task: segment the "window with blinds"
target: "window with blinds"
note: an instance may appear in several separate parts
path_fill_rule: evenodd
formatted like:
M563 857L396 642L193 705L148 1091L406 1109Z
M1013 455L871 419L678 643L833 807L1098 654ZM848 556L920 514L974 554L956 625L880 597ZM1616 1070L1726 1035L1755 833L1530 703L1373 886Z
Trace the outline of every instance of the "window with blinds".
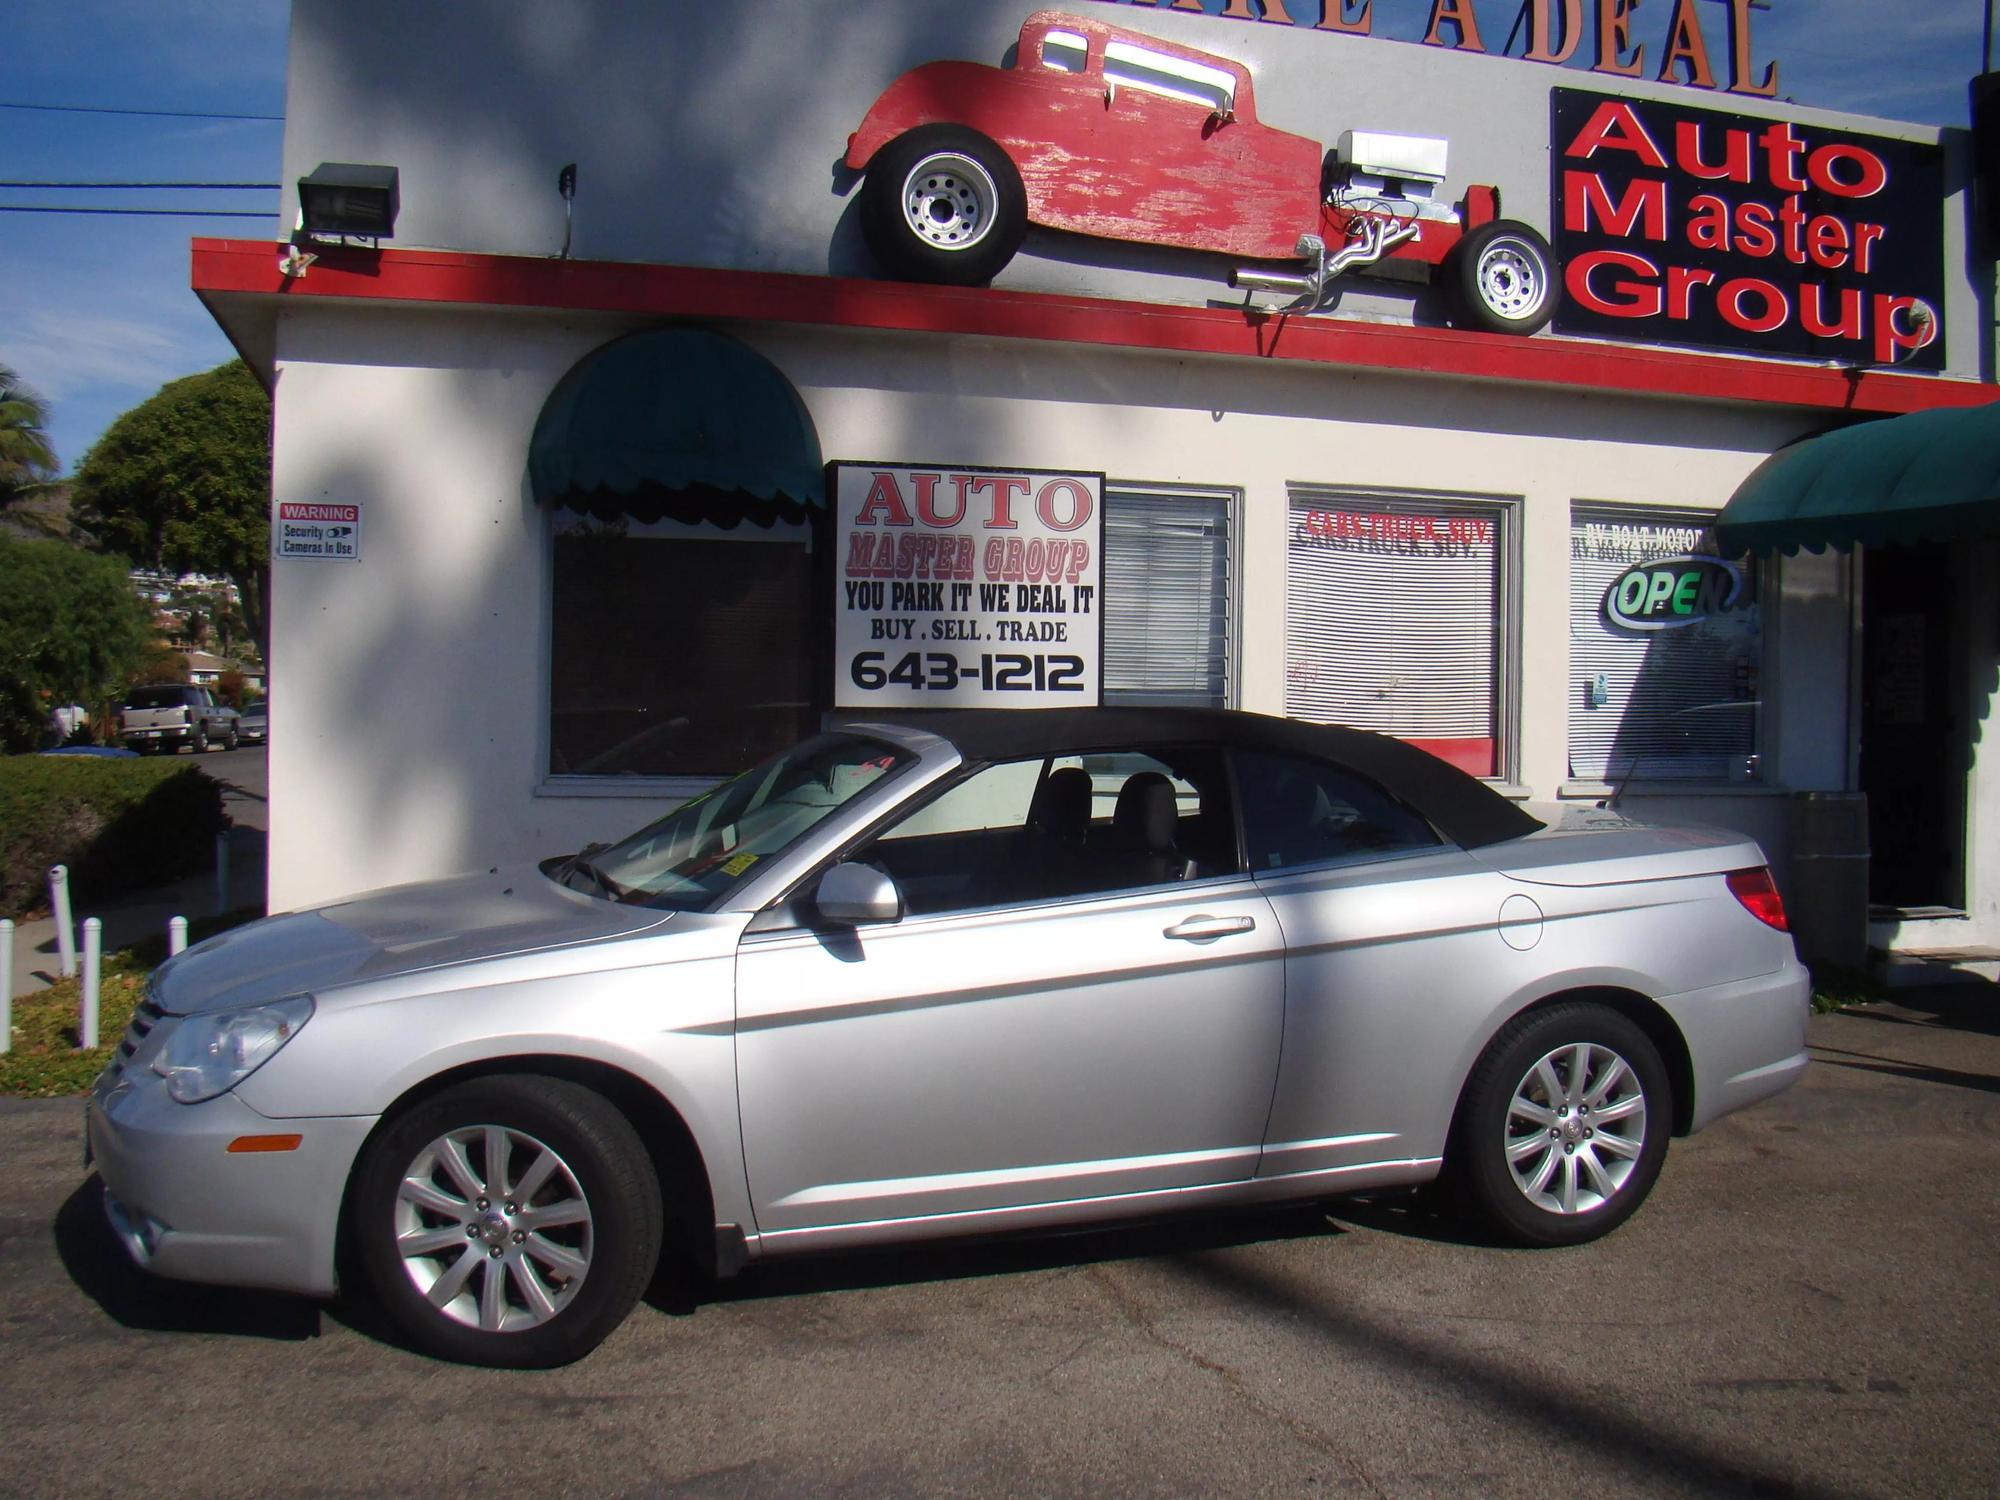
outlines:
M1294 718L1370 729L1410 741L1478 776L1501 774L1503 631L1510 508L1500 503L1294 486L1291 499L1287 581L1287 714Z
M1106 487L1103 533L1103 700L1108 704L1224 707L1229 705L1231 681L1231 497L1226 494Z
M1674 560L1717 556L1707 517L1578 505L1572 509L1570 596L1571 676L1568 717L1569 775L1587 781L1657 780L1741 782L1757 776L1761 632L1757 569L1750 561L1740 565L1740 587L1732 600L1727 589L1708 592L1680 623L1641 629L1621 622L1606 601L1623 578L1644 564L1670 570ZM1631 599L1637 591L1628 583L1622 591Z

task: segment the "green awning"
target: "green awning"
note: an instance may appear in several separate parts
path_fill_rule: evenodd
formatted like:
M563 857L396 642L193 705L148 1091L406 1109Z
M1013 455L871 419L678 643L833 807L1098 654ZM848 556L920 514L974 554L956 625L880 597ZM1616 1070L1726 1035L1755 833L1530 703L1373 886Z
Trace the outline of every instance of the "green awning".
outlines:
M1857 425L1803 440L1771 456L1743 482L1720 515L1715 530L1721 550L1732 557L1743 553L1940 541L2000 534L2000 401L1977 407L1934 409Z
M608 519L671 520L733 526L745 520L764 527L779 519L798 521L809 507L825 507L823 463L814 423L794 387L768 359L736 340L703 328L672 327L641 331L616 339L585 356L558 382L537 419L529 454L529 479L535 501Z

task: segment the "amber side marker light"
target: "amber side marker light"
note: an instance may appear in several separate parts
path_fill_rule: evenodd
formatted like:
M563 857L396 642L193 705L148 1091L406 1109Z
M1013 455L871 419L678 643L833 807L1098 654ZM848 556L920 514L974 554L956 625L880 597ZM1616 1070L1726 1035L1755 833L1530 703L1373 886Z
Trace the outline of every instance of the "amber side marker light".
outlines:
M1727 885L1740 904L1755 917L1775 929L1788 932L1789 926L1782 900L1767 866L1730 872L1726 877Z
M297 1149L302 1142L302 1134L273 1134L269 1135L250 1135L234 1138L225 1149L232 1154L251 1153L286 1152Z

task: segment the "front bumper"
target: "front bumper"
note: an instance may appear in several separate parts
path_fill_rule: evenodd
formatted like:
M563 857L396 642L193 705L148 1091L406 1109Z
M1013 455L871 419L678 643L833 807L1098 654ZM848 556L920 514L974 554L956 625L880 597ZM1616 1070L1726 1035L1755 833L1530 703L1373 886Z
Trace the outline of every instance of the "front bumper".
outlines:
M1806 1025L1810 1012L1811 982L1807 969L1793 957L1769 975L1660 998L1660 1004L1676 1022L1688 1047L1694 1074L1692 1130L1698 1130L1722 1116L1784 1091L1799 1079L1807 1067Z
M86 1115L89 1150L106 1187L106 1210L116 1233L137 1264L166 1277L326 1296L336 1291L335 1250L343 1194L355 1159L377 1117L269 1120L231 1093L194 1105L177 1104L150 1070L108 1071L92 1090ZM230 1153L229 1144L242 1136L299 1135L295 1150Z

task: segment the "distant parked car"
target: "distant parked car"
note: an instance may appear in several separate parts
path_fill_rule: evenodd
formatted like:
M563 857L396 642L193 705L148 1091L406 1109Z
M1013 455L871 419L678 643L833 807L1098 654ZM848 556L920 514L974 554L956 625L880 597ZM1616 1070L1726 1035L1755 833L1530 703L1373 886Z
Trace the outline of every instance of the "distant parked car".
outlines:
M911 714L819 735L689 802L616 845L277 915L215 936L160 967L88 1106L88 1138L115 1231L135 1261L165 1276L325 1295L355 1276L418 1348L471 1363L535 1367L577 1359L620 1323L654 1276L664 1241L723 1275L767 1257L1412 1186L1449 1172L1502 1236L1535 1246L1575 1245L1609 1232L1640 1206L1677 1136L1787 1088L1804 1070L1809 987L1761 850L1732 831L1642 827L1606 810L1550 809L1548 824L1425 751L1371 734L1213 710L1080 710Z
M268 699L245 705L238 718L237 727L239 737L243 743L265 744L268 736L267 710Z
M121 735L126 746L145 754L162 749L175 752L184 745L199 754L216 745L234 750L240 739L237 710L217 701L209 688L186 685L162 685L133 688L121 710Z

